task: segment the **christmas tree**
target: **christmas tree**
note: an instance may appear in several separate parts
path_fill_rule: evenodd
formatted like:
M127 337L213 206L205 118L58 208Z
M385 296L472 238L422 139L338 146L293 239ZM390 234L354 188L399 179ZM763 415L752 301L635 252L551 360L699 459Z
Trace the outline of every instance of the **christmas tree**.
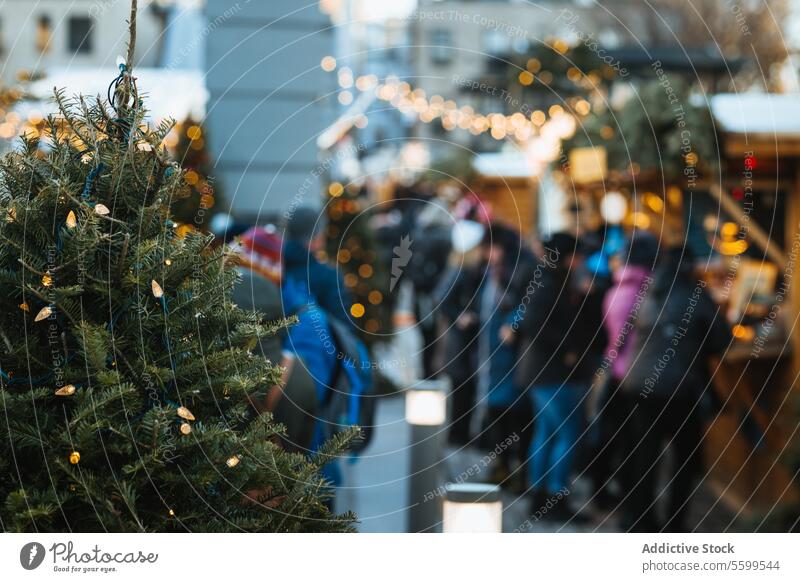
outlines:
M278 444L283 429L253 409L262 391L279 381L280 370L251 352L260 339L288 322L263 323L257 315L239 309L228 300L237 274L224 249L212 250L210 237L195 233L179 238L169 212L169 201L186 194L185 172L169 161L161 144L173 125L148 126L131 69L134 48L136 4L133 0L129 54L109 92L109 100L67 99L62 91L55 94L60 115L48 118L44 135L23 137L20 149L0 159L0 276L3 306L0 315L0 527L8 531L349 531L353 515L333 516L327 506L329 489L318 471L353 438L347 430L310 457L285 452Z
M323 257L335 260L349 294L353 301L349 309L349 316L367 345L371 346L391 334L392 326L391 320L392 306L389 291L389 273L385 267L390 261L379 260L379 246L375 238L375 229L371 222L374 215L372 211L363 207L367 189L354 186L345 187L337 181L329 185L329 193L333 199L326 207L328 222L325 253Z
M212 160L207 146L206 131L201 122L190 116L186 120L177 124L172 133L172 138L176 143L171 149L171 156L186 171L185 180L189 188L189 194L173 201L171 207L173 217L177 222L203 231L219 206L220 194L217 186L210 178L212 171Z

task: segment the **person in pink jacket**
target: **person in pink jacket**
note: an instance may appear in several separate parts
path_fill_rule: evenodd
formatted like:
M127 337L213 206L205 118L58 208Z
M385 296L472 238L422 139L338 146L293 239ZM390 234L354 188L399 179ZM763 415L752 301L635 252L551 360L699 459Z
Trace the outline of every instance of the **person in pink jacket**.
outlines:
M602 393L595 395L597 412L591 428L595 435L595 454L588 468L595 492L593 500L600 508L608 509L617 506L618 496L613 493L613 483L617 484L620 491L624 491L628 482L625 467L622 462L626 456L630 419L629 403L618 387L632 364L636 321L640 308L652 282L651 275L658 253L658 242L651 234L641 231L634 231L628 244L612 261L613 284L606 294L603 303L604 324L609 341L598 376L609 375L597 386L603 386Z

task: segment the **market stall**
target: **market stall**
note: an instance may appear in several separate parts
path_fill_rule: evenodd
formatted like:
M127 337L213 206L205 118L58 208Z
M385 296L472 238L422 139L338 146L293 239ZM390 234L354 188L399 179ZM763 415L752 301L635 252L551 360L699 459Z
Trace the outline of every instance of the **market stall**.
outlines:
M800 103L790 95L718 95L709 100L719 155L716 161L697 154L697 144L688 139L679 153L685 164L676 172L639 166L629 151L629 166L621 170L606 161L606 147L613 151L614 142L569 150L571 184L585 214L603 218L608 225L630 231L633 227L651 231L666 245L684 245L697 262L697 269L734 332L732 342L722 361L714 365L714 389L717 402L705 439L706 484L735 514L758 516L771 507L798 498L790 466L785 461L797 423L796 375L800 367L800 327L796 326L800 296L793 281L800 238Z

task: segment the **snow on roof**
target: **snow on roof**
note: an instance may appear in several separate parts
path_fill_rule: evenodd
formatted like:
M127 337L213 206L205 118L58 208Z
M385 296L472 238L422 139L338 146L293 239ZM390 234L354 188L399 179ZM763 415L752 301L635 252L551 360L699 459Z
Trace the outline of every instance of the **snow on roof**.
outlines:
M800 95L792 94L743 93L739 94L721 94L711 97L711 110L714 117L724 131L733 133L752 134L796 135L800 137Z
M178 70L151 68L138 68L134 70L140 95L145 96L145 103L151 119L156 121L169 117L181 122L190 115L196 119L204 119L208 97L203 72L195 70ZM34 110L43 115L55 112L55 105L52 101L54 87L63 88L68 96L78 95L95 96L99 94L105 98L109 84L117 77L118 71L111 68L81 69L71 68L67 70L54 70L44 78L31 84L27 89L34 99L19 102L14 109L23 116Z
M475 155L472 163L475 170L480 174L485 176L506 177L532 177L535 173L525 153L521 152L504 151L496 153L484 153Z

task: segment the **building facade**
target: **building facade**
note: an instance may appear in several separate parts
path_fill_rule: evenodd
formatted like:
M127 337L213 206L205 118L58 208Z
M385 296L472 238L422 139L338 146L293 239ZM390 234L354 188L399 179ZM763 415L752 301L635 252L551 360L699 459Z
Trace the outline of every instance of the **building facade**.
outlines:
M126 0L73 0L69 2L61 0L6 0L0 7L0 79L7 84L23 79L42 75L55 68L89 68L114 66L117 55L126 55L130 3ZM140 0L137 24L136 65L151 68L160 62L164 11L155 3L148 0Z
M320 158L316 142L318 136L334 118L335 80L321 68L322 58L333 54L333 33L329 17L314 4L299 6L290 0L275 0L233 4L226 0L208 0L206 7L207 26L210 30L206 45L206 80L210 96L207 111L207 124L212 153L216 162L214 172L233 213L245 220L259 220L301 205L320 205L322 178L327 168Z

